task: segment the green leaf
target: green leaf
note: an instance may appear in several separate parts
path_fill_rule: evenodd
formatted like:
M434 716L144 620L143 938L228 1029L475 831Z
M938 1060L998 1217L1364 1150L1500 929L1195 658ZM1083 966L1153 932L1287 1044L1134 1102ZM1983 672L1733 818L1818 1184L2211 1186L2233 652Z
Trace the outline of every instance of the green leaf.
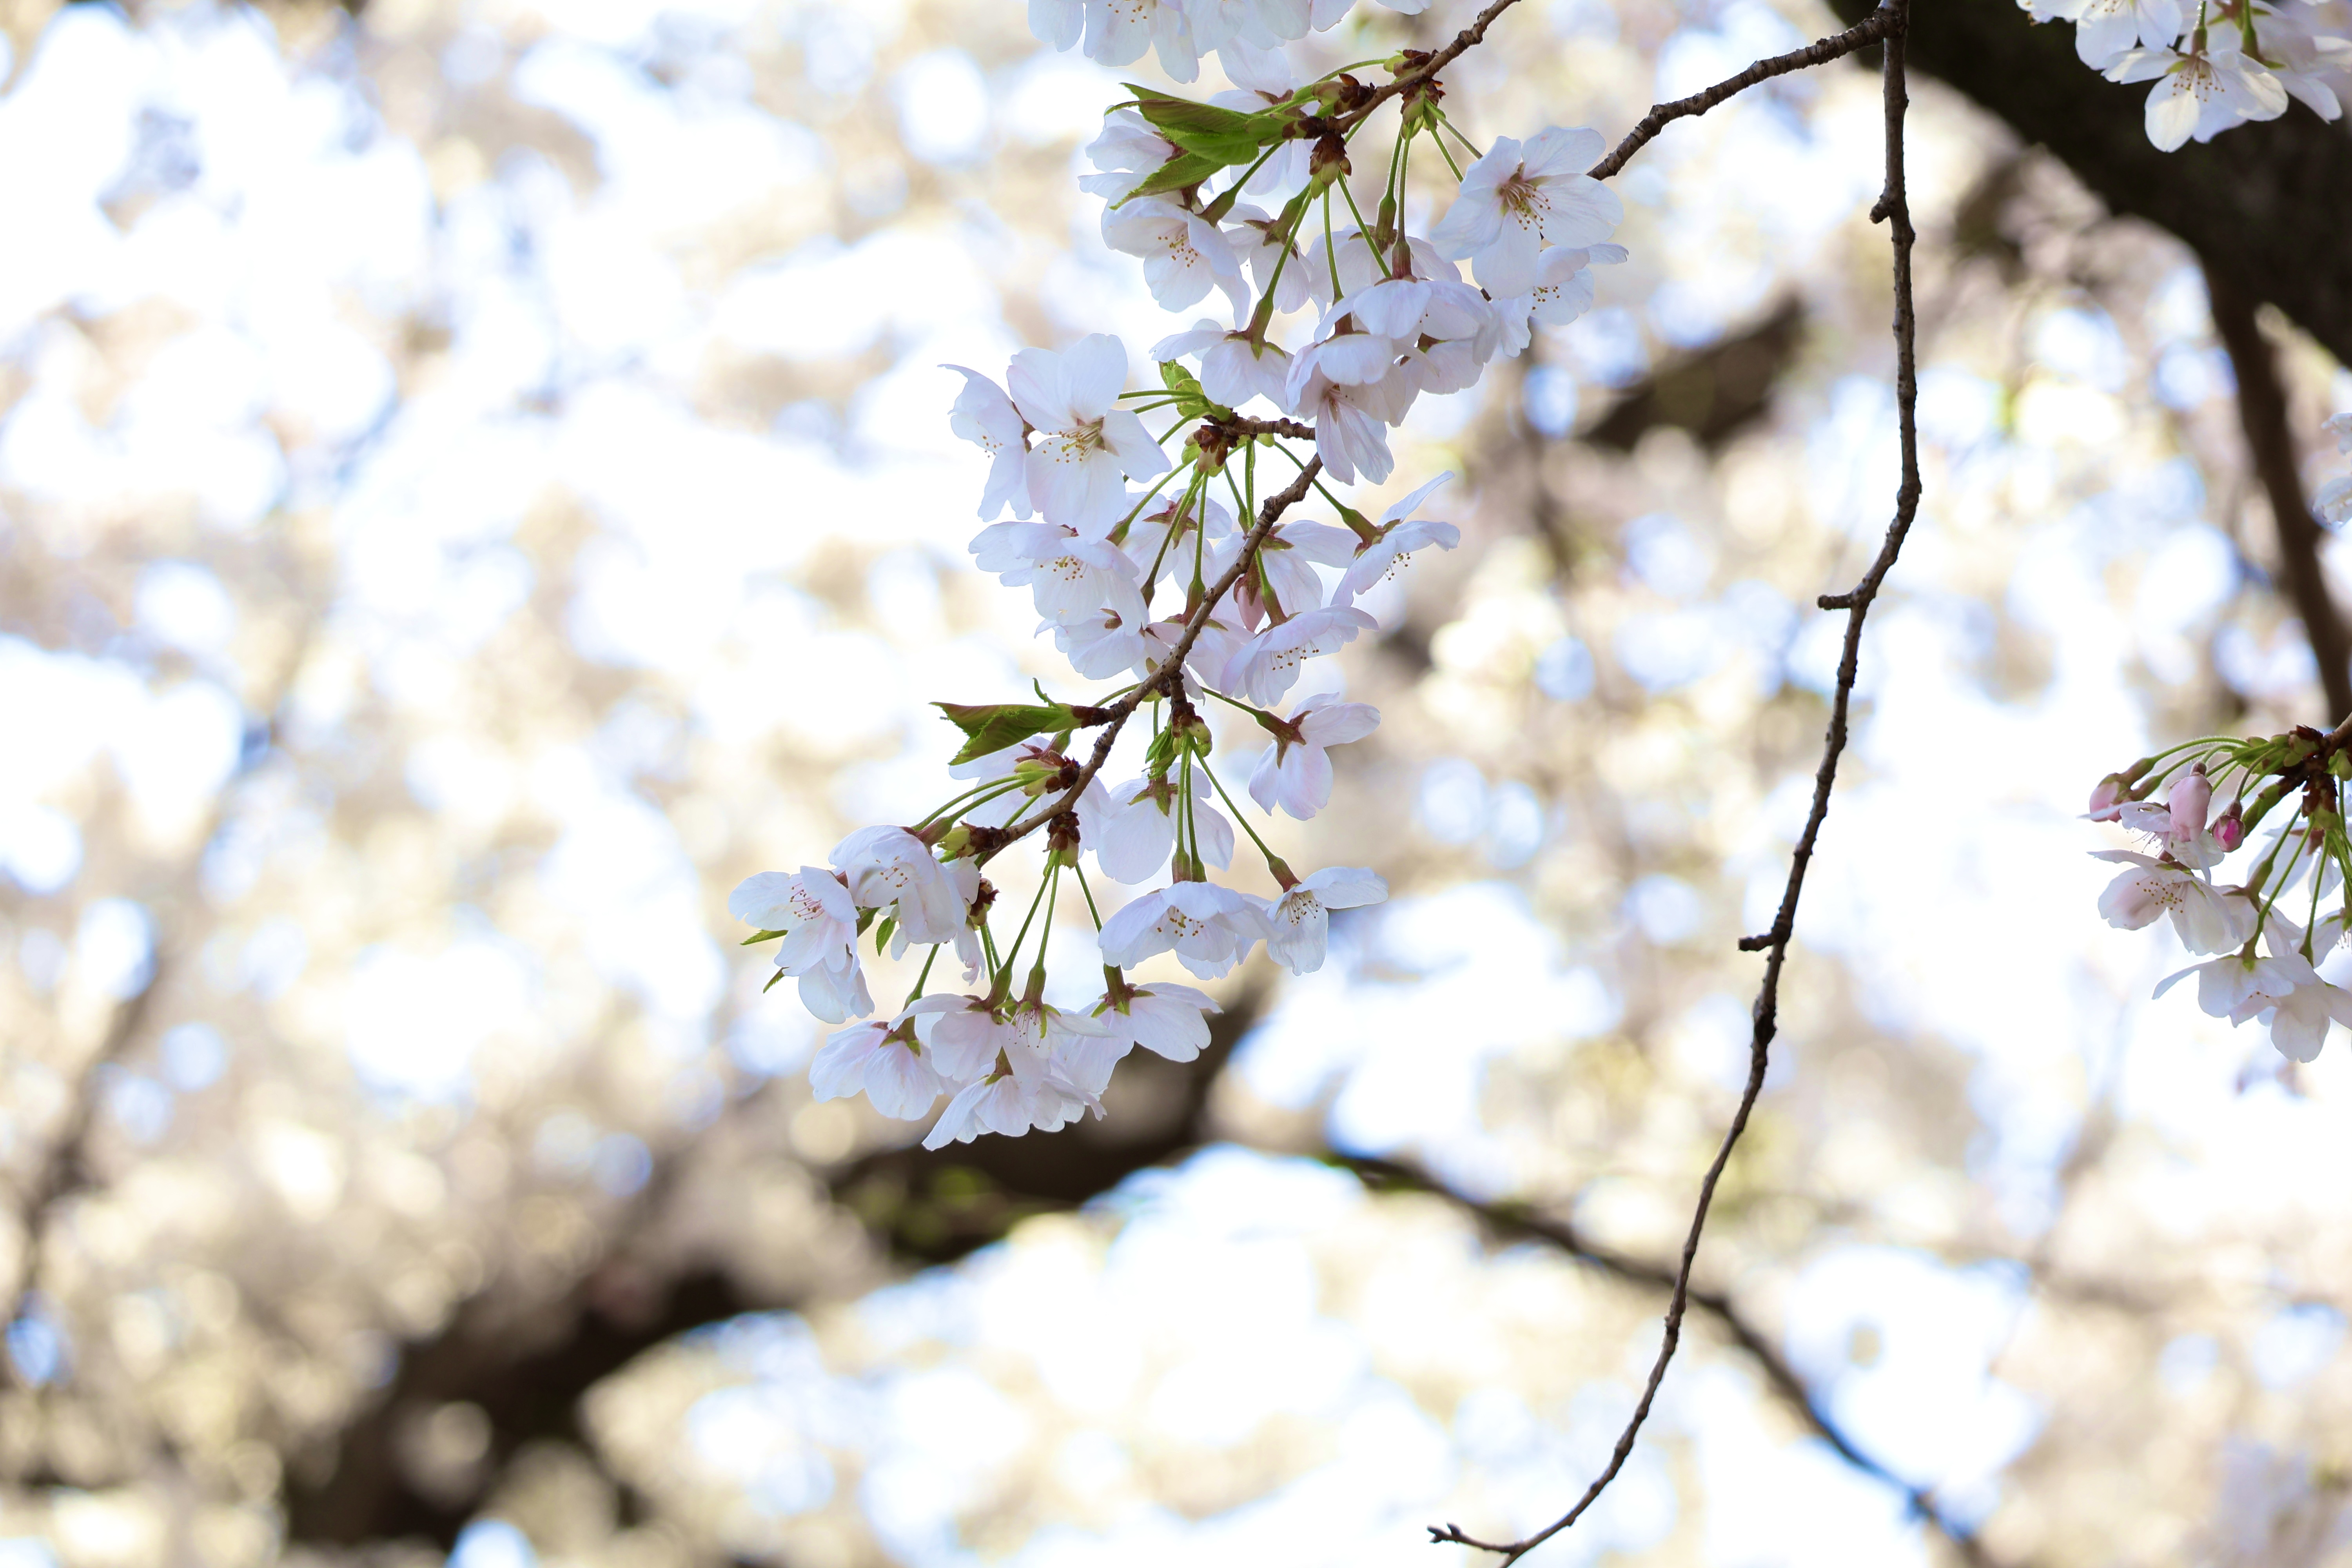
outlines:
M780 981L785 977L782 970L779 969L762 988L762 994L771 989Z
M1156 195L1197 184L1226 166L1224 161L1195 153L1185 152L1171 159L1115 205L1141 196Z
M1021 742L1039 733L1076 727L1076 714L1065 704L1051 704L1043 706L1014 704L963 705L940 702L935 704L968 738L950 765L958 765Z
M875 928L875 952L878 955L885 952L897 924L896 914L883 918Z
M751 946L785 935L783 931L761 930L742 941L739 945Z
M1253 163L1260 147L1279 139L1283 128L1279 117L1270 112L1254 114L1186 100L1125 83L1135 93L1139 111L1164 137L1181 150L1215 159L1220 166Z

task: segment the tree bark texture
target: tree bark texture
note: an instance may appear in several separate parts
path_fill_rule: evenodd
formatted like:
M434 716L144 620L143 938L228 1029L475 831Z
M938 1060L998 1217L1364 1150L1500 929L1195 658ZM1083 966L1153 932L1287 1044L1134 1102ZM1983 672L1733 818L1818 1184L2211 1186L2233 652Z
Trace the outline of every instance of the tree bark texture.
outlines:
M2352 247L2344 243L2347 220L2352 217L2352 132L2295 104L2279 120L2239 126L2207 142L2163 153L2148 142L2143 124L2147 87L2105 84L2076 58L2071 26L2033 24L2011 0L1928 0L1913 14L1907 48L1914 66L1947 82L2060 158L2116 212L2146 219L2175 234L2198 252L2210 271L2257 303L2274 303L2343 363L2352 363ZM1833 12L1851 24L1874 9L1866 0L1830 0Z

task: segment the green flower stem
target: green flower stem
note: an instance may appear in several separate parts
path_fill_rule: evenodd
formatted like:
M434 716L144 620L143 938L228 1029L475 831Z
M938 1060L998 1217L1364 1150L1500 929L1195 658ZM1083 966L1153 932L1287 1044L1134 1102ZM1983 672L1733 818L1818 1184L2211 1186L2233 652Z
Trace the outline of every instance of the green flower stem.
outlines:
M928 979L942 944L932 944L914 987L902 1005L900 1013L924 995Z
M1265 859L1270 872L1279 864L1284 864L1266 845L1222 784L1208 767L1205 759L1202 760L1202 770L1237 821Z
M996 983L1000 985L1008 984L1013 965L1052 879L1050 874L1044 879L1013 942L1002 960L1001 971Z
M1195 469L1193 479L1182 500L1176 509L1162 541L1145 576L1147 584L1156 582L1157 574L1170 544L1188 517L1192 518L1197 528L1199 521L1196 511L1200 498L1200 490L1204 488L1206 476Z

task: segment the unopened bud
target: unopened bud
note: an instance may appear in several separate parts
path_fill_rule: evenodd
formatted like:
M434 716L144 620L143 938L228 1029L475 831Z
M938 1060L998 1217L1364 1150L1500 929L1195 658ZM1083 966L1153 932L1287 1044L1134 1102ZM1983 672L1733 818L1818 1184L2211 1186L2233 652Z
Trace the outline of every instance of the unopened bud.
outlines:
M2095 788L2090 799L2088 816L2094 821L2114 821L2119 818L2121 803L2126 799L2128 786L2120 773L2110 773L2102 779Z
M2193 843L2206 827L2212 789L2207 779L2203 763L2192 764L2190 772L2174 785L2167 801L2170 808L2169 837L2176 843Z
M2236 850L2244 841L2246 830L2242 816L2242 800L2232 800L2223 815L2212 824L2210 831L2215 842L2225 853Z
M1317 141L1309 159L1310 184L1326 187L1351 173L1344 140L1336 133L1328 132Z

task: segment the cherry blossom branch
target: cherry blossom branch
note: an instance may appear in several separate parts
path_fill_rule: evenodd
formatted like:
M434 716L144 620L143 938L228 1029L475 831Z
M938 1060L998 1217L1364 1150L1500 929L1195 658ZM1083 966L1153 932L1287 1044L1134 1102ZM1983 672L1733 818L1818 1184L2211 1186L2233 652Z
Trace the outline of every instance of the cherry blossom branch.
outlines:
M1898 27L1892 8L1882 8L1855 26L1790 53L1756 62L1743 71L1696 94L1654 106L1607 156L1586 172L1591 178L1606 179L1622 171L1631 157L1675 120L1700 115L1743 91L1771 78L1825 64L1879 41Z
M1453 40L1384 84L1381 84L1349 110L1331 118L1335 126L1343 132L1370 115L1388 99L1430 80L1466 51L1481 43L1490 25L1513 5L1517 0L1492 0Z
M980 864L1075 805L1088 784L1103 768L1127 720L1173 680L1181 691L1181 670L1192 647L1208 625L1214 608L1251 567L1262 545L1289 508L1305 499L1323 467L1319 457L1310 458L1292 483L1266 499L1234 562L1214 584L1187 620L1183 632L1159 668L1101 712L1105 728L1087 760L1066 789L1050 803L1002 829L975 829L973 842L985 845L978 858Z
M2230 357L2236 386L2236 399L2252 467L2269 499L2288 596L2304 624L2329 709L2338 720L2352 714L2352 637L2329 590L2318 549L2326 533L2314 517L2303 486L2288 416L2288 405L2272 346L2260 329L2253 300L2210 267L2205 272L2212 321Z
M1323 1163L1349 1171L1373 1193L1412 1192L1436 1197L1472 1216L1498 1239L1528 1239L1542 1242L1629 1284L1666 1291L1674 1289L1678 1273L1663 1264L1622 1253L1588 1238L1569 1220L1513 1201L1484 1202L1450 1187L1416 1164L1328 1152L1319 1156ZM1865 1452L1825 1411L1816 1394L1771 1341L1726 1293L1695 1288L1688 1292L1691 1304L1717 1322L1727 1339L1757 1363L1771 1390L1851 1467L1901 1492L1914 1511L1952 1544L1962 1560L1975 1568L1996 1568L1997 1563L1971 1531L1942 1511L1929 1489L1914 1486Z
M1736 1111L1702 1182L1675 1278L1660 1349L1643 1392L1605 1468L1568 1512L1543 1530L1519 1542L1492 1542L1476 1540L1452 1524L1429 1529L1433 1542L1463 1544L1501 1554L1506 1568L1578 1521L1615 1478L1629 1457L1679 1344L1682 1325L1691 1300L1690 1279L1713 1197L1762 1089L1777 1026L1778 990L1804 878L1828 809L1839 761L1847 742L1849 714L1864 620L1908 533L1921 494L1916 426L1916 319L1911 259L1916 237L1907 205L1903 139L1907 97L1903 43L1910 0L1889 0L1873 18L1884 41L1885 175L1883 192L1870 212L1873 222L1888 222L1892 245L1897 363L1896 388L1902 471L1895 513L1878 556L1853 590L1818 600L1823 610L1844 609L1850 616L1809 818L1794 849L1778 914L1769 932L1739 940L1741 952L1767 951L1766 969L1754 1006L1749 1069Z

